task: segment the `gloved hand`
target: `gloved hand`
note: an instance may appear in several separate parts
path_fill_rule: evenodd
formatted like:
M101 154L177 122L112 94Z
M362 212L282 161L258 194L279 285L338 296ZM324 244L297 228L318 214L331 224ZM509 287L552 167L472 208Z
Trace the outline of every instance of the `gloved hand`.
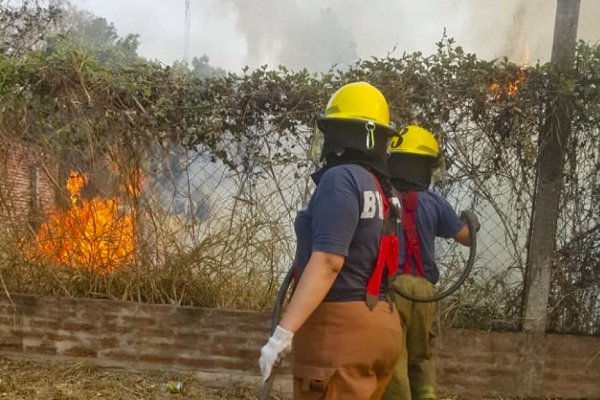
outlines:
M268 341L266 345L262 347L259 362L259 364L264 382L269 378L272 372L274 365L279 362L291 351L292 343L293 333L286 330L280 326L277 326L274 332Z
M466 223L467 223L467 219L471 221L475 228L476 233L480 230L480 224L477 215L471 210L465 210L460 213L460 218Z

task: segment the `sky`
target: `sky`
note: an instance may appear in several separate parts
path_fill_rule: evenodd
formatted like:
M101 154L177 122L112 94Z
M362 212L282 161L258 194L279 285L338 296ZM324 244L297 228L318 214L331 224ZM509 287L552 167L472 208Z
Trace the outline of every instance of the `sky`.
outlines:
M550 57L556 5L556 0L190 0L190 57L208 55L210 65L239 73L246 64L252 68L265 64L271 67L282 65L295 70L305 67L313 71L325 71L334 65L343 66L360 59L400 55L404 52L420 51L427 55L435 51L435 43L441 39L444 32L467 51L476 53L480 58L491 59L506 56L517 63L547 61ZM112 22L121 36L133 33L140 34L139 55L168 64L184 57L185 29L185 0L70 0L76 7L87 10ZM578 38L593 43L600 43L600 0L581 0Z

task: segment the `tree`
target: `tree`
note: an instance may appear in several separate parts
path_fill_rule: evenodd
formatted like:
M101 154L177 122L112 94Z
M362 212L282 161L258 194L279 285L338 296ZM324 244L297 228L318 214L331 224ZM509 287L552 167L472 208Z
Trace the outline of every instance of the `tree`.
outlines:
M59 49L63 46L73 47L94 54L100 62L112 64L130 64L141 60L137 53L139 45L139 34L129 34L123 38L119 36L113 23L109 22L104 18L96 16L86 11L77 10L66 3L64 7L64 14L63 23L59 32L49 39L46 51L50 53Z
M102 17L98 17L89 12L76 9L67 1L59 1L46 5L37 0L24 0L17 6L6 0L0 0L0 53L5 55L20 56L34 50L43 50L46 56L63 48L74 48L89 53L93 53L100 62L117 64L130 64L141 60L137 53L139 42L139 34L129 34L124 37L119 36L114 25Z
M191 63L192 71L197 74L202 78L213 77L219 77L225 75L225 71L220 68L216 68L209 65L209 57L205 54L200 57L194 57Z
M223 69L209 65L209 57L205 54L200 57L194 56L190 65L186 62L177 60L173 63L172 68L175 71L179 73L186 74L204 79L209 78L218 78L223 77L227 74Z
M540 133L540 146L536 189L533 209L531 234L528 252L527 271L525 285L523 329L527 331L545 332L547 320L547 308L550 289L552 264L555 256L557 223L559 215L559 207L563 183L563 167L568 139L570 134L572 117L569 91L559 87L554 101L550 104L546 121ZM557 82L565 84L568 75L573 73L573 63L575 52L580 0L558 0L552 55L551 62L558 73Z
M40 48L44 43L47 36L57 28L63 15L63 10L55 5L43 6L37 1L23 0L20 6L11 5L11 2L7 0L0 0L0 53L7 55L19 56L31 50Z

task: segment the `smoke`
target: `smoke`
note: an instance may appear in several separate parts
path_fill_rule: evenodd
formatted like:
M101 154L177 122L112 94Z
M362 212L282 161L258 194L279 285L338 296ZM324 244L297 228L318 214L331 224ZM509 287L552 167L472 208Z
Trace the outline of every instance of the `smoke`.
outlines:
M266 63L272 68L281 64L293 69L306 68L313 71L324 71L334 66L342 68L360 58L398 56L405 52L420 51L425 54L433 53L444 31L468 52L476 53L479 58L488 59L507 57L516 63L543 61L549 61L551 52L556 6L556 0L385 0L360 1L334 0L191 0L191 43L190 56L209 55L210 65L238 72L245 65L255 68ZM141 33L140 55L170 63L183 57L184 31L184 0L71 0L74 5L87 9L115 24L120 34ZM581 0L579 27L579 38L595 44L600 38L600 0Z
M537 61L546 62L550 60L557 2L546 0L494 0L486 1L471 0L453 3L464 12L461 18L463 24L462 28L454 24L450 24L449 35L457 39L458 44L463 45L468 51L476 53L480 58L488 59L506 57L517 63L526 63L533 64ZM600 1L594 0L581 0L579 21L578 38L591 43L597 43L600 38L600 25L596 22L600 16Z
M501 7L496 0L496 7L492 7L486 2L472 2L471 6L466 9L467 30L461 32L459 38L464 39L465 46L468 50L476 53L482 58L490 59L506 57L517 63L533 63L538 60L545 61L549 59L552 40L556 2L545 0L503 0Z
M297 43L297 46L283 46L280 52L280 58L293 69L299 69L305 66L309 69L320 71L324 71L334 67L343 68L358 59L355 41L350 30L341 26L334 11L327 9L318 13L318 18L309 22L303 26L298 26L290 29L286 37L289 43Z
M528 7L526 2L521 2L516 5L514 12L513 21L514 29L509 29L505 43L499 53L515 61L521 58L521 63L530 63L530 47L529 40L526 28L527 26L527 17ZM541 24L535 24L539 26Z
M325 71L334 66L343 67L354 62L358 59L355 40L351 30L339 23L337 13L331 8L321 8L316 4L307 6L307 2L302 0L288 1L273 0L257 1L245 1L227 0L237 10L237 26L246 40L247 48L245 60L248 65L253 66L268 64L272 67L281 64L296 70L304 68L314 71Z
M416 51L427 54L435 51L435 45L446 31L447 35L456 39L457 44L485 59L506 57L517 63L549 61L552 46L556 1L542 0L429 0L425 1L405 0L380 0L368 2L337 0L261 0L249 1L227 0L237 14L237 27L247 43L246 61L250 66L265 62L272 66L282 64L292 68L306 67L313 70L326 70L333 64L349 64L360 58L382 57ZM600 26L596 23L600 14L600 0L582 0L579 30L579 38L596 43L600 38Z

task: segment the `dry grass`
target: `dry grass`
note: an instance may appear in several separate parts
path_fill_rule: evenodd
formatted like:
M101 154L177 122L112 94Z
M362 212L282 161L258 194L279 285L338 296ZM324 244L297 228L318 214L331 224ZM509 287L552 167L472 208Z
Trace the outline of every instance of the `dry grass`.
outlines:
M211 400L256 399L255 388L241 387L233 387L226 389L213 389L201 386L192 374L159 372L106 369L87 364L68 362L48 362L10 359L2 357L0 361L0 398L15 400L85 400L93 399L124 400L142 399L146 400L163 399L202 399ZM173 394L164 391L163 386L169 380L183 381L185 385L183 393Z
M161 371L138 371L127 369L110 369L79 362L28 360L18 359L0 356L0 398L15 400L86 400L95 399L118 400L160 400L169 399L222 400L255 400L257 396L256 388L248 386L234 386L224 389L211 388L201 384L193 373ZM180 381L184 383L184 389L182 393L175 394L167 393L162 386L170 380ZM468 400L458 396L446 394L440 396L440 400ZM511 400L507 397L494 397L477 400ZM273 395L271 400L284 400L279 395ZM544 400L560 400L555 398L547 398Z
M183 245L185 235L173 229L174 222L168 224L163 219L155 223L153 230L153 248L148 242L140 241L139 258L135 263L106 274L93 268L81 268L56 265L37 254L33 256L22 248L36 244L30 234L19 227L19 221L15 221L9 234L0 233L0 275L9 293L26 293L66 297L100 298L150 303L174 304L188 306L262 310L271 308L272 300L277 289L282 267L291 254L289 235L275 219L255 206L239 207L217 218L212 223L193 244ZM152 258L153 251L161 255ZM4 227L0 221L0 231Z

